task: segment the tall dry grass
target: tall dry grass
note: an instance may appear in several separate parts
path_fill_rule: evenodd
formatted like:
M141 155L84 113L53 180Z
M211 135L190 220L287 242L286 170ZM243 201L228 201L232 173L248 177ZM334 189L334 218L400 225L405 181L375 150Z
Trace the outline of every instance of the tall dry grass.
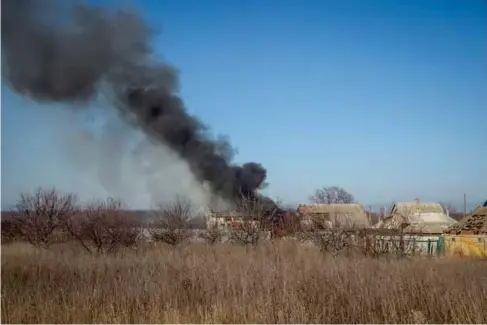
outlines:
M328 258L312 247L304 247L291 243L266 244L250 248L228 245L193 245L171 248L159 245L149 245L112 256L90 256L67 244L53 247L49 250L38 249L24 244L14 243L2 247L2 283L1 314L3 323L245 323L406 323L416 322L449 323L487 323L487 265L486 261L442 260L385 260L358 258Z

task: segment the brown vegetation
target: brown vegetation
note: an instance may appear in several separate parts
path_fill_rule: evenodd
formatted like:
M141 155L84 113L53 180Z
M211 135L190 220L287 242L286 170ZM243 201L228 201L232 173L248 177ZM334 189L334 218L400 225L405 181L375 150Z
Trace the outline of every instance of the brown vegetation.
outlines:
M198 237L202 239L207 243L212 245L214 244L221 243L223 239L223 233L221 229L220 230L217 224L210 226L208 229L204 230L198 234Z
M131 247L135 245L141 232L138 220L135 220L123 210L123 204L118 200L109 198L107 199L94 202L87 205L78 213L66 219L65 226L68 233L77 240L86 251L99 254L108 253L113 253L121 247Z
M154 211L155 217L155 221L152 225L151 231L150 231L152 239L155 241L163 242L167 244L175 246L180 244L187 240L191 235L190 226L190 221L195 214L194 206L192 205L190 201L177 197L175 201L165 205L161 205L158 209Z
M300 221L296 214L288 212L281 221L272 241L262 241L269 217L259 204L239 207L247 216L230 231L230 243L221 244L223 232L216 227L197 234L207 244L191 244L186 239L193 235L191 221L196 212L190 202L179 199L156 210L156 221L151 229L152 243L140 241L141 224L125 211L121 202L110 198L85 205L77 204L74 194L61 195L54 190L39 190L33 194L22 195L15 213L8 219L2 219L2 289L1 314L3 323L343 323L479 323L487 321L487 264L483 261L459 261L437 258L431 255L427 258L414 257L414 245L400 231L342 228L335 223L313 218L311 229L300 229ZM66 235L63 241L55 240L60 234Z
M63 231L66 219L70 218L77 213L78 209L76 201L76 196L73 194L61 194L53 188L47 189L39 188L33 193L22 193L19 200L16 205L16 209L12 216L13 223L9 229L18 231L18 235L34 246L47 248L58 238L57 234Z
M250 249L237 245L188 245L176 250L155 244L146 244L134 250L122 250L118 254L93 257L68 244L57 244L46 250L20 243L10 244L2 247L2 289L1 313L3 323L247 323L405 323L419 322L440 323L487 323L487 264L483 261L424 259L408 259L394 260L359 258L329 258L314 248L278 241L271 244L262 244Z
M5 217L3 213L2 212L1 229L1 239L2 243L8 243L21 239L21 232L19 226L19 224L12 218Z

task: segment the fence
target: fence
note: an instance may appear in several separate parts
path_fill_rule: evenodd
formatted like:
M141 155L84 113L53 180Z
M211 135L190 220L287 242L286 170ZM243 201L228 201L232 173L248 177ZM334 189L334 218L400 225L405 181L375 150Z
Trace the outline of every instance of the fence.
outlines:
M413 255L417 256L434 255L443 255L445 248L445 242L443 237L438 234L425 234L403 233L399 230L393 229L344 229L336 228L327 230L303 232L297 235L296 237L319 246L321 250L328 252L335 253L342 251L358 250L367 255L372 255L376 256L381 255Z
M435 255L439 256L444 254L445 246L445 242L442 236L424 236L404 234L404 235L381 236L373 235L368 237L368 245L373 245L371 250L381 253L401 253L407 255L425 255L430 256Z
M360 231L354 230L340 230L345 232L354 233L350 236L355 246L366 248L366 246L376 253L399 253L407 255L446 256L462 256L474 258L487 258L487 234L477 235L458 235L436 234L414 233L403 233L399 230L387 229L364 229Z
M487 235L460 235L456 236L448 235L424 235L405 234L401 235L367 235L369 238L369 245L373 245L373 250L377 252L387 253L401 252L407 255L444 256L449 257L454 256L476 258L487 258Z

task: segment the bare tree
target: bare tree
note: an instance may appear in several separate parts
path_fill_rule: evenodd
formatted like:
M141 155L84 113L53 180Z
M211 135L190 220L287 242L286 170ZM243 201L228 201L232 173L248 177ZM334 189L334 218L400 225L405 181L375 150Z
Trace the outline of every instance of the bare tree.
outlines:
M199 238L200 238L206 241L207 243L212 245L221 242L223 238L223 234L221 230L218 226L217 224L212 224L208 229L204 230L198 234Z
M233 242L245 245L257 245L260 241L262 232L257 223L256 220L252 220L251 218L243 217L241 221L237 223L237 224L232 230L230 236L230 240Z
M16 205L16 210L13 218L21 237L34 246L47 248L51 245L58 234L62 232L66 220L76 213L78 209L76 196L72 194L61 195L55 188L46 189L38 188L34 193L22 193L19 200Z
M340 223L336 220L329 221L319 217L312 218L312 225L310 230L299 233L300 240L309 241L315 244L319 248L321 252L337 256L344 251L350 253L354 246L352 233L348 229L344 229Z
M126 212L121 201L111 198L91 203L85 206L83 210L78 214L66 220L66 228L71 235L79 242L84 249L91 253L105 254L115 252L121 247L130 247L135 245L141 233L140 222Z
M354 196L341 187L335 186L330 187L324 187L316 190L314 195L309 198L310 201L314 203L324 204L347 203L352 203L355 201Z
M253 201L242 195L240 199L234 206L235 209L238 213L237 222L232 227L230 235L230 240L233 242L246 245L256 245L260 242L262 235L262 231L270 227L272 222L272 212L268 211L265 203L258 200Z
M168 204L162 205L154 212L156 215L156 221L154 222L150 232L153 240L163 242L167 244L175 246L183 242L191 236L191 231L189 228L190 220L194 217L196 212L192 203L188 200L177 197L175 201Z

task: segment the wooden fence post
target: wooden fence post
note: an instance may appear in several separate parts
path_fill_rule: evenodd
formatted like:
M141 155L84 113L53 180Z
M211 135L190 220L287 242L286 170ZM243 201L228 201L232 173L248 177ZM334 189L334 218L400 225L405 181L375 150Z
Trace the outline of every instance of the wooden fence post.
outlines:
M445 249L445 240L444 236L440 236L438 239L437 244L437 250L436 248L437 255L444 255Z

